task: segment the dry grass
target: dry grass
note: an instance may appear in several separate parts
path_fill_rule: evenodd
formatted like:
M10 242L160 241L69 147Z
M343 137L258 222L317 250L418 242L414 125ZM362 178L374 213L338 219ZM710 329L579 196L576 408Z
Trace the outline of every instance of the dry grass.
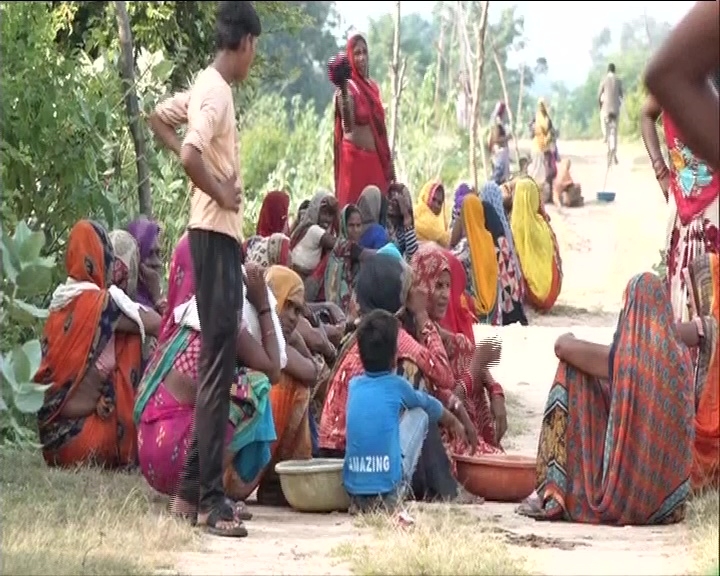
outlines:
M39 455L16 452L0 451L0 470L2 522L2 573L9 575L131 575L149 574L158 569L172 568L174 552L199 544L199 540L189 525L175 520L163 511L164 505L152 497L141 476L86 468L69 471L47 468Z
M365 576L397 576L431 575L476 576L510 574L521 576L529 573L526 568L524 558L511 554L502 537L494 528L492 520L482 519L475 515L470 508L459 506L414 504L408 509L416 523L408 528L398 528L388 516L377 514L360 516L357 521L361 525L373 528L376 536L366 544L348 543L337 548L334 552L349 563L354 574Z
M691 543L694 554L695 573L703 576L718 575L720 563L720 499L717 490L710 490L690 501L688 519L690 527Z

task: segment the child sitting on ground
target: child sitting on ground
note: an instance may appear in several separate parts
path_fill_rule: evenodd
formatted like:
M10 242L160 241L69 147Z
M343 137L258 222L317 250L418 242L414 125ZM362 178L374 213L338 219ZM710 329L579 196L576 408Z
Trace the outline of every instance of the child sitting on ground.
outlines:
M395 374L399 320L385 310L375 310L362 318L357 330L357 338L359 354L365 373L350 379L346 412L346 449L343 477L344 485L352 500L351 513L365 512L380 508L394 512L409 488L419 459L429 424L439 422L464 439L465 431L459 420L436 399L422 391L414 390L408 381Z

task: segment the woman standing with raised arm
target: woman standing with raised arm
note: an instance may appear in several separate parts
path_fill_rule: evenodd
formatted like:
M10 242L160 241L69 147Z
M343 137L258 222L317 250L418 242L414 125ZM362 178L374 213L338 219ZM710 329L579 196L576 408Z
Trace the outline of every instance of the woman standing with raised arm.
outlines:
M335 165L335 193L341 210L348 204L356 204L361 193L368 185L375 185L386 195L389 186L395 179L394 166L386 129L384 109L378 85L369 76L368 49L366 40L359 33L348 40L346 52L335 57L328 64L330 79L338 89L335 95L334 161Z

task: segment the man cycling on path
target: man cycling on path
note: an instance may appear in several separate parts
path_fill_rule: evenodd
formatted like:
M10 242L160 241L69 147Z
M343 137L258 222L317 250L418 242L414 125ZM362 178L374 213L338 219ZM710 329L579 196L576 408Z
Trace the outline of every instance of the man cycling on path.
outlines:
M616 76L616 71L614 63L609 63L607 75L601 80L598 91L598 101L600 109L601 126L604 142L607 142L610 124L614 124L615 140L617 137L617 124L622 103L624 97L621 79ZM614 143L614 163L618 164L617 151L617 140Z

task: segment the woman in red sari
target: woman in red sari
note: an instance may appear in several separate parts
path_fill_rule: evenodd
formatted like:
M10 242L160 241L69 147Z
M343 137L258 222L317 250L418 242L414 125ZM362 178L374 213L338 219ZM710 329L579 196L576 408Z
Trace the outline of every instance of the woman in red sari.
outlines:
M463 407L458 416L468 430L475 430L477 434L477 446L473 447L462 439L453 438L443 430L443 441L450 456L454 454L469 455L503 453L500 442L507 428L504 391L493 378L486 366L480 366L480 356L488 357L488 343L476 347L473 331L473 316L464 291L466 284L464 268L461 262L451 253L432 244L425 244L414 254L411 265L415 284L428 294L428 312L430 319L435 323L449 360L455 383L455 395L462 403ZM470 371L473 360L480 367Z
M348 204L356 204L361 193L368 185L375 185L386 195L389 186L395 179L393 161L388 141L384 110L378 85L369 77L368 50L366 40L360 35L354 35L348 41L346 50L350 71L350 78L346 80L338 79L338 90L335 97L334 157L335 171L335 190L340 210Z

